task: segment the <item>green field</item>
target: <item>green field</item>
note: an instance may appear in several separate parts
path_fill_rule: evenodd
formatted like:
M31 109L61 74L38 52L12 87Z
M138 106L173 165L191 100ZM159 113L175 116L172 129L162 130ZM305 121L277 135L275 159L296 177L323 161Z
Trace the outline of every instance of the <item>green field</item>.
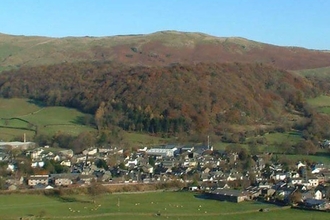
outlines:
M322 95L324 96L319 96L315 98L309 99L308 98L307 103L313 106L318 110L316 111L323 113L330 114L330 96L328 96Z
M330 68L330 67L323 67L321 68L309 69L294 71L295 72L303 76L316 76L325 78L329 78Z
M125 132L124 134L124 138L129 144L133 144L139 146L149 146L147 147L163 144L169 143L172 141L168 138L162 138L154 136L151 136L147 134L139 133Z
M111 194L91 198L87 196L57 197L38 195L0 195L0 207L1 219L18 219L21 217L30 217L34 216L37 219L94 219L102 220L111 219L199 219L224 219L228 220L243 219L266 219L270 220L281 219L298 219L302 220L319 219L329 219L329 213L295 210L279 207L269 204L265 204L258 202L244 202L239 204L212 200L207 200L196 198L194 193L186 192L155 192L151 193ZM269 208L270 212L262 213L257 211L263 208ZM160 212L159 216L155 215Z
M6 141L12 140L18 137L22 137L24 133L27 135L28 140L32 138L35 133L36 125L38 128L38 132L45 134L53 134L59 131L73 135L77 135L82 132L87 131L96 131L94 128L87 126L81 124L81 119L87 115L74 109L63 107L45 107L39 104L26 99L0 99L0 139Z
M305 161L310 161L318 163L330 164L330 155L329 153L325 153L319 152L314 155L284 155L278 154L278 157L281 158L288 159L294 162Z
M319 96L315 98L309 99L308 98L307 103L313 106L318 107L330 107L330 96L321 95L323 96Z

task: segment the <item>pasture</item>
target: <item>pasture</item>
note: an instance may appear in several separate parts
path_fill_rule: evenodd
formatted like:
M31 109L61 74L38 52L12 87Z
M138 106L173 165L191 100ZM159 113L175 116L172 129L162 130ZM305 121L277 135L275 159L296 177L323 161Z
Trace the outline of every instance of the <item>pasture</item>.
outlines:
M124 132L123 135L124 140L126 140L129 144L133 145L142 146L140 147L149 146L147 147L158 145L169 143L171 143L171 139L167 138L163 138L142 133L130 132Z
M270 204L265 204L253 201L240 203L238 204L234 203L200 199L196 197L194 193L188 192L140 192L140 193L106 194L101 196L93 197L82 195L74 195L63 197L39 195L22 195L18 194L6 195L0 195L0 211L1 219L18 219L22 217L27 219L31 218L38 219L95 219L99 220L114 219L141 219L145 220L152 219L224 219L228 220L245 219L266 219L270 220L291 218L303 220L312 219L325 219L329 218L329 214L327 213L288 209L287 207L280 207ZM263 208L268 208L270 212L258 212Z
M330 114L330 96L327 96L323 95L315 98L309 99L308 98L307 103L316 108L318 112L329 114Z
M53 134L59 131L73 135L77 135L82 132L87 131L95 131L97 130L89 126L83 125L82 121L86 117L93 117L73 109L64 107L46 107L27 99L13 99L0 99L0 139L6 141L17 139L17 137L22 137L25 132L29 141L30 141L35 133L36 128L38 128L38 132L45 134Z

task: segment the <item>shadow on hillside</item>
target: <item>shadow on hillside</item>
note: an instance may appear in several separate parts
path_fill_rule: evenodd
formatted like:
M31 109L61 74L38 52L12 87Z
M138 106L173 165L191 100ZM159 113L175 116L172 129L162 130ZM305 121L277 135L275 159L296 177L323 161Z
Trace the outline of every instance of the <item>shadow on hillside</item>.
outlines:
M30 98L27 102L31 104L33 104L41 108L46 107L46 105L41 101L31 99Z
M75 198L77 197L72 197L65 195L60 195L60 192L56 190L51 191L53 192L49 192L49 191L44 193L45 196L56 200L60 202L67 203L92 203L94 202L90 200L86 200Z
M286 204L285 204L273 201L266 201L262 199L257 199L253 200L248 200L243 202L249 202L258 205L263 205L268 204L273 205L277 207L284 207L288 205ZM200 199L215 200L221 202L230 202L230 201L219 199L219 197L206 194L202 193L203 194L198 194L194 195L194 197ZM237 204L239 203L232 202L230 203Z
M72 123L78 125L82 125L86 126L95 127L95 123L94 118L92 115L86 115L82 116L77 116L74 120L70 121Z
M330 157L330 152L316 152L315 156L329 157Z

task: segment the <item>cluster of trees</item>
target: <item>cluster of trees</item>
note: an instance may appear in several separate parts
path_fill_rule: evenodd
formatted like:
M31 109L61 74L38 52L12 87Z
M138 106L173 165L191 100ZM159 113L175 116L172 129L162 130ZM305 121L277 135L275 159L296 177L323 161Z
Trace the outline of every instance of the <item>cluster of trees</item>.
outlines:
M23 67L17 70L3 72L0 76L0 95L5 98L20 97L29 98L41 101L48 105L59 105L73 107L85 112L95 115L95 124L100 130L118 126L125 130L138 131L154 133L177 133L181 132L202 133L213 131L221 133L220 123L241 124L253 124L256 120L260 122L277 121L284 109L289 106L294 109L301 109L304 97L313 96L315 92L306 80L296 75L259 63L254 64L232 63L200 63L188 65L175 64L164 67L129 66L111 62L82 62L78 63L65 63L47 66L31 67Z

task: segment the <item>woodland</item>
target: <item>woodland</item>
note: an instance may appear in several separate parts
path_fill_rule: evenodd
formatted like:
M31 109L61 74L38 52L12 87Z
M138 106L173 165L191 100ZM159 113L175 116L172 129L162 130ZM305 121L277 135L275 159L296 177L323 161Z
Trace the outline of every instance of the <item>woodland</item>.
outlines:
M285 132L293 129L301 132L304 139L316 145L320 139L330 138L330 119L328 115L317 112L306 103L306 99L327 93L330 86L329 81L315 77L306 77L264 63L213 63L197 62L193 64L185 64L175 63L165 66L129 65L117 62L86 61L78 62L36 66L27 66L8 71L3 71L0 75L0 93L2 98L12 98L17 97L35 100L48 106L64 106L78 109L94 116L82 118L80 123L96 127L101 135L103 131L114 131L120 129L125 131L147 133L153 135L167 137L177 137L184 141L190 140L201 141L207 135L213 135L215 139L231 143L243 143L247 137L255 136L268 132Z

